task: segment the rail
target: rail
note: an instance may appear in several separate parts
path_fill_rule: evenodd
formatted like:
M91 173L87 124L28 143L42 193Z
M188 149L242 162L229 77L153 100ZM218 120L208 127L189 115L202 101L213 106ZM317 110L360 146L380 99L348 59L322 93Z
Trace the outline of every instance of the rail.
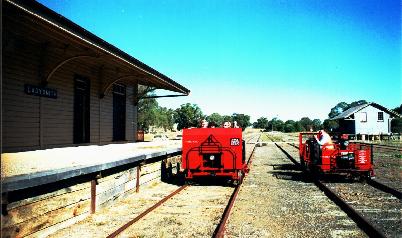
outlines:
M383 183L375 179L369 178L368 180L367 178L367 183L372 186L382 191L390 194L394 196L399 199L402 199L402 192ZM299 149L299 147L293 144L289 143L288 143L289 145L294 147L297 149ZM296 163L298 163L297 161Z
M229 200L229 202L225 209L222 217L217 227L216 228L212 237L219 238L220 238L224 237L225 233L226 224L229 218L230 212L234 205L234 203L236 199L241 187L241 183L237 185ZM251 166L252 158L253 155L255 151L256 146L254 146L252 151L247 161L247 166ZM260 140L261 134L260 134L257 140L257 142Z
M111 234L106 237L108 238L114 238L133 224L152 211L164 203L172 197L177 194L181 191L185 189L189 185L183 185L173 192L167 196L162 199L151 207L149 208L145 211L119 228Z
M357 211L347 203L332 190L323 183L318 179L313 177L312 174L307 171L286 151L280 146L277 143L276 146L295 164L309 176L317 187L324 192L327 197L329 198L345 212L369 237L386 237L379 229L365 218Z

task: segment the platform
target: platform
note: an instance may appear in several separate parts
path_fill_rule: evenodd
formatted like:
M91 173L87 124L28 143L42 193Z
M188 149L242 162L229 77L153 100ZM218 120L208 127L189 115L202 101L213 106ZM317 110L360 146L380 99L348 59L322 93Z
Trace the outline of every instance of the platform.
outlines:
M149 142L118 144L112 144L100 146L94 145L73 147L59 148L13 153L5 153L1 155L1 171L2 193L33 187L83 175L105 170L132 163L146 161L150 159L162 156L179 154L181 150L181 141L161 141L159 142Z

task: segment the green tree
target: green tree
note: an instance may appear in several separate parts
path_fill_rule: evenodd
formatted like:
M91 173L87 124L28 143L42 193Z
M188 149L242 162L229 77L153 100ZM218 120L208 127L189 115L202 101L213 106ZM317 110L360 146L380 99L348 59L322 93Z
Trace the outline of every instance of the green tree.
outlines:
M345 102L341 102L336 105L335 107L331 108L331 110L329 114L328 115L329 118L332 118L351 108L360 105L365 104L368 102L365 100L357 100L359 101L355 101L349 104Z
M232 120L232 116L226 115L224 115L223 118L223 122L231 122Z
M295 132L296 130L295 126L296 122L293 120L287 120L284 124L284 132Z
M296 121L294 125L295 131L296 132L298 132L305 131L303 127L300 122L301 121L297 121L297 123Z
M169 130L173 130L173 129L175 122L174 116L175 112L173 109L169 108L166 113L167 113L167 126Z
M321 120L317 119L313 119L312 123L312 127L314 131L318 131L318 130L322 129L322 125Z
M303 130L306 131L310 131L310 129L313 129L313 124L311 120L312 119L310 119L307 117L303 117L299 122L302 127Z
M268 119L265 117L261 117L259 118L258 118L256 122L253 123L253 128L258 128L263 129L267 128L268 124Z
M284 131L284 122L276 117L272 119L268 122L268 125L266 129L266 131Z
M357 100L359 101L355 101L350 104L349 103L349 107L347 109L361 105L366 104L367 104L367 101L365 100Z
M402 114L402 103L400 106L393 109L393 111L397 112L398 114Z
M156 99L152 98L150 99L140 99L138 103L138 119L137 124L138 128L144 130L145 132L149 132L149 130L150 126L154 126L156 124L157 120L157 114L158 107L159 107L157 102Z
M215 126L219 127L223 122L223 116L219 115L221 114L216 113L212 113L212 114L206 117L206 120L211 124L215 124Z
M325 119L323 123L323 129L325 129L327 131L333 131L337 130L337 129L339 126L337 121L335 120Z
M391 132L394 133L402 133L402 118L394 118L391 122Z
M335 106L336 107L331 108L330 113L328 115L329 118L332 118L340 114L344 111L349 107L349 104L345 102L341 102L339 103Z
M162 128L166 131L168 130L172 130L173 128L174 123L174 119L173 117L174 115L174 111L165 107L158 107L158 108L156 111L156 119L155 126Z
M232 122L236 121L239 127L240 127L244 130L251 125L250 118L250 116L249 115L234 113L232 116Z
M181 105L180 107L175 110L174 118L176 123L179 125L177 126L178 130L180 130L184 128L195 127L199 125L200 120L204 117L202 112L200 108L195 104L186 103L186 104Z

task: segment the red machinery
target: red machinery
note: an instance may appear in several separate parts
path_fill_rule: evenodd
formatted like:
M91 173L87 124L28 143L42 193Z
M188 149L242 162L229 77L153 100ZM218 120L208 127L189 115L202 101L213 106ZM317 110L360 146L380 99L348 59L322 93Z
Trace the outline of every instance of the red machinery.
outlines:
M370 177L374 175L373 171L372 154L371 148L360 144L352 144L346 139L341 138L335 143L320 146L314 137L319 133L304 132L299 134L299 152L301 165L308 170L324 174L345 174L363 177Z
M242 138L242 128L191 128L189 129L183 129L182 148L182 167L184 171L186 179L191 179L195 177L208 176L217 176L226 177L238 182L241 183L243 176L247 170L247 166L245 162L245 147Z

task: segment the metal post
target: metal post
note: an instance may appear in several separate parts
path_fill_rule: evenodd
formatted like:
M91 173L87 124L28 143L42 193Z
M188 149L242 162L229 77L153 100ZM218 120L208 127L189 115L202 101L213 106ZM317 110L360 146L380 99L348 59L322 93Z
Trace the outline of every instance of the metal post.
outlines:
M90 213L93 214L95 213L96 209L96 184L97 184L96 180L91 180L91 202Z
M139 184L140 175L141 165L138 165L137 168L137 172L136 187L136 191L137 193L139 192L140 182Z

